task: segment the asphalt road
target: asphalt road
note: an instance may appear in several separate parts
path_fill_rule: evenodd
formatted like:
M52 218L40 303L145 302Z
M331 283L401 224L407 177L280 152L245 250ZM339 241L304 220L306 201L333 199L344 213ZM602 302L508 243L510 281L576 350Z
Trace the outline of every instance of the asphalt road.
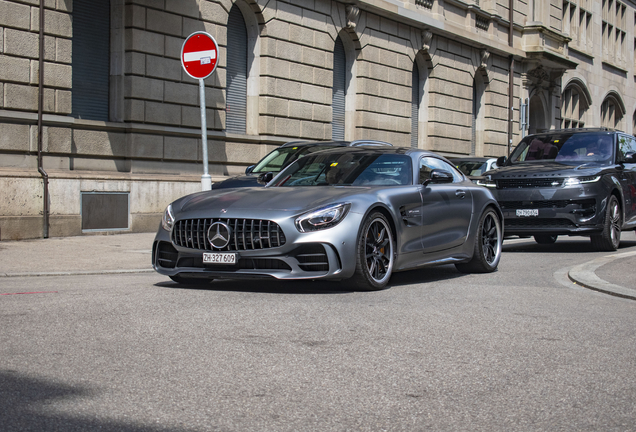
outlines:
M0 431L310 431L323 430L402 431L429 430L636 431L636 302L582 289L567 279L568 268L604 255L590 250L589 241L564 239L551 246L540 246L527 239L507 242L498 273L482 275L462 275L451 266L396 274L389 289L379 292L350 292L335 284L216 281L208 288L188 288L154 273L2 278L0 296ZM620 252L636 250L636 240L624 241Z

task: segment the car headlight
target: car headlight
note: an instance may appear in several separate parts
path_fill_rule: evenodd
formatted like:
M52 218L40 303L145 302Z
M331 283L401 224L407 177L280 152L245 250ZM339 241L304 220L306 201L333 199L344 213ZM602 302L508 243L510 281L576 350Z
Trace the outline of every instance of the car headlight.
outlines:
M565 187L572 186L576 186L582 184L591 183L596 182L600 180L601 176L588 176L586 177L580 177L568 178L563 182L563 186Z
M337 203L328 206L313 210L298 217L295 221L295 225L300 232L311 232L330 228L336 225L344 219L352 205L349 203Z
M488 177L483 177L485 178L479 178L474 182L478 185L483 186L491 188L496 188L496 182Z
M163 229L169 232L172 230L174 223L174 217L171 204L169 205L168 205L164 212L162 219L162 225Z

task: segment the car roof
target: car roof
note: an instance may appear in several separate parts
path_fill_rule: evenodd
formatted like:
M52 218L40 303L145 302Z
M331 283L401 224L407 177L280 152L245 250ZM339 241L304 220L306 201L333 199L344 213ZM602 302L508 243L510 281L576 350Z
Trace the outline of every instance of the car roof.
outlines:
M485 161L483 162L493 159L497 159L493 157L476 157L470 156L468 157L448 157L446 158L452 161Z
M307 146L339 146L346 147L369 146L373 146L392 147L392 144L383 141L375 140L365 140L343 141L294 141L288 142L279 147L288 147L292 146L296 147Z

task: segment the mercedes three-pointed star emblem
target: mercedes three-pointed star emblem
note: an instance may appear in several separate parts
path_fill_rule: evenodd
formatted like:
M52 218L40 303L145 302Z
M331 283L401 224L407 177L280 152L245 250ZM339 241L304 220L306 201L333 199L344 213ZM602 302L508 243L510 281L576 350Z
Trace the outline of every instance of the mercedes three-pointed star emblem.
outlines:
M231 228L226 224L222 222L214 222L208 230L207 235L208 240L212 247L216 249L221 249L225 248L228 244L230 240L231 236Z

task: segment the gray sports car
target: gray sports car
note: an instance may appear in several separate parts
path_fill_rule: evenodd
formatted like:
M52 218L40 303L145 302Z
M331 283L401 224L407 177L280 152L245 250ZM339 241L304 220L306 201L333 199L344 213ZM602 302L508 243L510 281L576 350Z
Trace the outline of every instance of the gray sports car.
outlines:
M381 289L386 286L393 272L433 265L454 264L461 272L493 272L500 262L502 239L502 216L499 206L488 189L475 185L444 158L430 152L406 148L376 147L343 147L317 152L300 158L273 178L265 188L244 188L215 190L196 193L180 198L167 207L153 245L152 263L156 271L180 283L202 283L217 278L260 278L345 280L347 285L360 289Z

